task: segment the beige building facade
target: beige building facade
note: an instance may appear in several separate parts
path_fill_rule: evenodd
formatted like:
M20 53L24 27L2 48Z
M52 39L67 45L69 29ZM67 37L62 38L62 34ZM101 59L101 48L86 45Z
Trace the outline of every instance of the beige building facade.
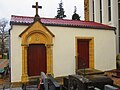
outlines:
M55 19L47 18L41 18L41 21L37 21L33 23L33 17L17 16L12 16L11 18L11 22L12 28L10 31L10 43L11 49L10 53L11 69L11 82L27 82L32 75L30 72L34 71L30 71L36 66L33 65L31 69L29 64L32 57L30 56L34 56L38 52L36 50L34 54L34 49L31 53L29 52L31 45L41 45L45 47L45 52L46 56L45 59L46 61L45 65L47 65L43 68L47 68L45 70L46 74L52 74L54 77L65 76L72 74L75 74L77 68L78 70L79 68L79 59L79 55L83 56L83 58L87 59L88 57L88 66L85 67L88 68L93 68L98 69L104 71L114 69L116 68L116 59L115 61L116 55L116 41L115 28L101 24L93 22L82 21L70 20ZM81 54L82 53L84 52L86 47L88 48L86 52L84 54L89 53L87 54L88 56L87 57ZM40 55L38 55L34 57L35 58ZM33 63L36 61L33 59L34 62L31 63ZM38 72L40 69L39 67ZM41 65L38 66L41 67Z

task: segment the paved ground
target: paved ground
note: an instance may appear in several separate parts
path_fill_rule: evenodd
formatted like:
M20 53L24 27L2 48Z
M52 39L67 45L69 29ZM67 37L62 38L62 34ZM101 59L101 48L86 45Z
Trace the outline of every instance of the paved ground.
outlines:
M0 59L0 68L3 68L7 66L8 64L8 60L6 59Z

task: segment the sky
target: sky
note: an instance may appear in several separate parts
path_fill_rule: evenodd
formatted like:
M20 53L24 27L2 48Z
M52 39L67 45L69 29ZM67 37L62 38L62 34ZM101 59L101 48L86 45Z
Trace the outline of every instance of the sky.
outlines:
M40 17L49 18L54 18L57 14L57 8L59 8L59 4L61 0L0 0L0 18L3 18L10 19L11 15L27 16L34 16L35 14L35 10L36 9L32 8L32 4L33 5L37 4L35 3L38 2L39 6L42 6L42 9L39 9L39 15ZM64 7L65 15L68 16L64 19L71 19L74 12L74 6L78 7L77 8L77 12L75 12L81 16L81 20L84 20L84 0L62 0L63 4L63 9Z

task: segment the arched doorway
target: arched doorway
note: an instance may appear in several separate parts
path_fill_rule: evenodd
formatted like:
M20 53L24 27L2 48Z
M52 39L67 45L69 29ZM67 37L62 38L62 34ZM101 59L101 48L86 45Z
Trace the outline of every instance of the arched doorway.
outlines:
M53 74L53 62L52 58L53 54L52 56L53 52L52 54L53 50L52 49L53 43L53 39L54 35L44 26L39 22L37 21L38 22L34 22L33 25L30 26L19 35L21 38L22 54L22 72L21 81L23 82L27 82L29 81L29 77L34 76L35 74L35 76L39 74L40 76L40 73L36 71L36 73L35 71L33 75L32 71L30 71L31 68L29 67L32 67L31 62L34 60L29 61L28 57L30 54L31 53L27 51L32 50L31 47L37 47L38 50L35 49L34 53L38 52L41 53L41 48L38 47L45 47L44 48L43 50L46 52L43 52L47 54L45 56L47 57L43 57L47 60L46 61L42 63L46 63L45 66L43 64L42 67L46 67L46 69L44 71L48 74ZM40 65L36 66L38 67L42 66ZM32 53L34 52L32 51L31 51ZM33 57L32 57L33 59L35 58ZM39 61L38 59L37 61L35 62ZM39 59L40 57L37 58ZM40 55L36 55L38 56ZM43 70L42 68L41 70Z

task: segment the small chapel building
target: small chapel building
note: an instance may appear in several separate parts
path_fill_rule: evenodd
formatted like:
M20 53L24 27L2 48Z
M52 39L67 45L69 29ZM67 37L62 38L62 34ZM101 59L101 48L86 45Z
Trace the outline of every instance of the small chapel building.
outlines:
M64 76L72 74L75 74L76 70L82 68L93 68L98 69L104 71L114 69L116 68L116 39L115 28L113 27L98 23L89 21L75 20L62 19L50 18L40 18L36 13L36 17L22 16L12 15L11 18L11 25L12 27L10 31L10 51L11 73L11 82L26 82L30 80L28 79L34 76L39 76L41 71L45 72L47 74L51 74L55 77Z

